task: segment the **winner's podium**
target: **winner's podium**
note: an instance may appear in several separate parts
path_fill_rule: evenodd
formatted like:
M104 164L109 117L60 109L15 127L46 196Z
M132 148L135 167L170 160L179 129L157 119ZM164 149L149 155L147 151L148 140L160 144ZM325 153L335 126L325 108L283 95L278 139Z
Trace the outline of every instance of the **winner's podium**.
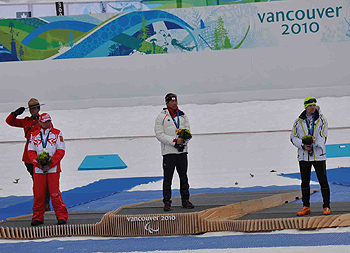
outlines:
M116 210L95 215L102 217L100 221L89 212L80 213L71 213L70 217L76 216L76 220L69 219L69 224L63 225L48 225L37 227L20 227L11 225L11 221L3 223L0 229L0 238L23 239L31 239L51 237L74 236L105 236L128 237L151 236L184 235L202 234L207 232L228 231L254 232L290 229L311 229L350 226L350 202L343 202L339 205L332 203L333 209L339 210L328 216L323 216L321 211L317 211L306 217L295 217L296 212L300 209L301 203L292 203L301 197L300 191L285 190L280 191L239 192L231 193L208 193L192 195L191 199L195 205L195 209L181 209L180 197L174 198L171 212L164 212L162 200L157 200L124 206ZM50 224L48 217L51 215L54 222L54 212L49 213L45 215L45 224ZM315 210L322 209L322 203L312 203ZM89 224L87 215L92 215ZM312 189L312 193L317 190Z

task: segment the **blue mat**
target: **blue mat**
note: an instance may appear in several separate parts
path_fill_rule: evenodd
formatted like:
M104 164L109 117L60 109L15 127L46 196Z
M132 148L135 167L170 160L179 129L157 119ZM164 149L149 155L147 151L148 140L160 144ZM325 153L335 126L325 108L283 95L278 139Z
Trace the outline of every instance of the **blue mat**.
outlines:
M340 168L332 169L327 169L327 174L328 182L334 184L346 186L350 186L350 168L348 167L344 167ZM284 175L279 174L279 176L289 177L292 178L301 179L300 173L298 172L299 173L282 174ZM318 181L317 176L315 171L311 171L311 181L319 182Z
M327 158L347 157L350 157L350 144L348 143L344 144L338 144L326 145L326 152Z
M62 196L65 203L68 209L72 207L107 197L130 189L138 185L145 184L158 181L164 177L139 177L137 178L130 178L108 179L100 180L85 186L62 192ZM1 197L0 200L0 220L5 220L6 218L15 217L32 213L33 197L31 196L15 197L17 196Z
M80 165L78 169L79 170L102 170L119 169L123 169L127 168L127 166L122 160L119 156L118 154L107 154L105 155L89 155L85 157L83 161Z

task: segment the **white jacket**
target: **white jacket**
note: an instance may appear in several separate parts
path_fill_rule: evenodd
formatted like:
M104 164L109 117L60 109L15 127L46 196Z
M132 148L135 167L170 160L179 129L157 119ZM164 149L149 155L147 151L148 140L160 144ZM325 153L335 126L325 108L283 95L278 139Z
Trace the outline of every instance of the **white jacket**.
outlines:
M183 152L179 152L174 146L176 144L176 140L177 136L175 132L176 130L176 126L167 108L163 108L163 110L157 117L155 122L155 126L154 130L155 130L156 137L161 143L161 149L162 155L173 154L178 154L188 152L188 141L184 142L185 147ZM179 129L186 129L190 130L190 126L188 118L180 109L179 111L179 119L180 123L179 125ZM177 121L177 118L174 119Z
M311 156L309 155L308 151L302 148L302 140L303 136L310 134L309 133L306 121L306 111L305 109L294 123L292 131L290 137L292 144L298 148L298 161L321 161L326 160L326 149L325 145L328 133L328 124L326 119L321 112L318 105L315 112L315 120L313 134L315 138L315 142L313 144L313 152Z

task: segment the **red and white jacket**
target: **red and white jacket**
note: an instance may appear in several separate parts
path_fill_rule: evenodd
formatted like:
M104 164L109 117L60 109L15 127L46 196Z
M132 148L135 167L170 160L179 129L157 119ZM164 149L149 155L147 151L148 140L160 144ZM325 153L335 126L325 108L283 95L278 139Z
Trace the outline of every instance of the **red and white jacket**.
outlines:
M28 155L32 162L34 166L34 173L43 173L40 166L36 160L39 154L44 152L43 146L42 139L45 141L48 140L46 146L47 151L51 157L51 162L49 165L50 169L47 173L52 173L61 172L61 168L60 163L65 154L65 143L61 131L52 127L48 129L43 129L37 130L32 133L28 148ZM42 133L42 137L41 136L40 132Z

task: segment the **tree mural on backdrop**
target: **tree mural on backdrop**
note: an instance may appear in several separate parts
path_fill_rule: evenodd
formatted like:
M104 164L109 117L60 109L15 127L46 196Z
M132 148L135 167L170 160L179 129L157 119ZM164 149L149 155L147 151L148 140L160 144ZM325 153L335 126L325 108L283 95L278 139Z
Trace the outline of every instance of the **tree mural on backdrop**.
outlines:
M151 34L148 27L147 26L147 22L144 16L142 18L142 27L139 32L140 32L138 36L139 39L145 40L149 37L150 37Z
M229 38L228 37L228 33L224 26L224 22L222 17L221 16L218 18L218 22L216 27L214 31L214 50L228 49L232 48L232 46Z
M140 47L137 48L137 52L138 51L145 54L159 54L168 52L166 51L168 50L162 48L161 46L157 45L158 40L155 38L151 38L148 43L146 40L155 34L155 32L147 25L147 21L143 15L142 18L141 28L138 32L137 38L141 40Z
M229 38L228 37L227 35L224 40L223 50L224 49L231 49L232 47L232 45Z
M17 59L18 57L17 55L16 42L14 38L14 23L11 21L9 24L10 32L12 36L11 39L11 52L14 59Z

